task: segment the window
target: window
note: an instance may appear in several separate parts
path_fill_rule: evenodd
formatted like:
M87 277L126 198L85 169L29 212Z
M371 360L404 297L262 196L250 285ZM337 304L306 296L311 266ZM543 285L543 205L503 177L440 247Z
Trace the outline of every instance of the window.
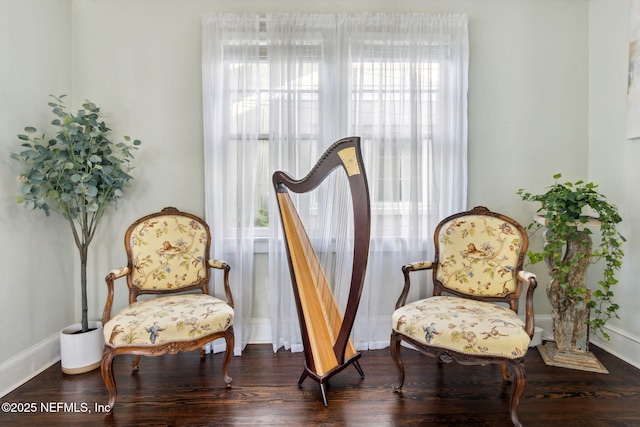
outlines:
M301 348L290 284L289 270L282 244L277 208L270 178L275 170L285 170L298 179L305 175L328 146L342 137L361 136L372 204L371 245L365 287L353 334L357 348L382 348L388 346L388 327L397 295L389 267L424 258L430 249L433 229L441 218L466 208L466 114L468 42L467 15L389 14L307 14L287 13L266 15L229 13L204 15L202 42L205 160L205 192L206 218L214 233L214 254L234 266L233 285L236 314L234 321L237 340L243 334L238 330L248 323L255 287L268 281L268 296L274 348ZM321 202L309 200L297 210L304 220L322 220L326 214ZM254 251L265 241L268 248L268 272L253 270ZM427 284L414 290L422 296L427 290Z
M372 196L375 201L373 208L375 213L381 215L390 215L398 206L403 210L402 204L410 203L416 182L420 182L420 199L422 209L428 205L428 172L432 153L430 149L433 134L432 121L429 117L436 102L439 79L439 63L426 61L411 63L404 60L390 61L379 47L377 53L363 61L352 65L353 80L360 91L352 91L351 96L354 107L361 104L360 121L361 136L375 147L375 155L376 169L388 172L375 176L375 192ZM424 129L416 130L423 125Z
M372 188L373 211L375 215L397 216L410 209L410 205L418 190L421 210L430 206L428 177L433 155L431 148L433 133L431 115L437 102L440 63L429 58L412 62L397 51L407 50L405 45L366 43L367 55L359 61L348 64L353 84L349 96L352 114L357 114L358 135L373 148L373 161L377 170L386 172L373 177ZM236 45L226 46L223 50L225 81L229 82L229 100L227 161L230 165L239 163L247 156L241 150L255 150L255 187L253 205L253 226L261 230L269 226L269 195L271 191L270 142L271 107L284 104L295 105L295 117L280 115L279 127L295 126L299 151L296 169L300 172L310 169L320 153L315 148L319 139L321 90L320 72L323 50L320 44L310 49L307 44L296 64L296 79L283 82L272 86L270 52L280 48L265 42L265 32L261 31L255 58L247 58L235 53ZM229 198L228 230L242 226L241 215L236 211L245 206L237 200L245 183L242 175L231 185L239 190ZM258 235L264 235L265 231L258 231ZM294 118L296 123L287 123Z

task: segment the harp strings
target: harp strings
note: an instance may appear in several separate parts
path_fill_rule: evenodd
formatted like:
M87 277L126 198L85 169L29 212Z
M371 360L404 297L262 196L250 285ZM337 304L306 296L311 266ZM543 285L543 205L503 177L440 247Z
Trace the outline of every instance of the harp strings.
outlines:
M346 175L343 170L337 170L332 173L317 189L307 195L312 199L308 206L315 206L316 215L310 215L311 225L306 229L311 231L310 239L322 269L314 272L316 276L315 283L328 283L329 286L318 286L317 291L324 307L336 307L340 310L326 310L324 314L326 320L332 329L332 339L334 343L339 330L342 324L342 315L345 309L350 284L349 280L351 276L351 265L353 257L352 236L353 232L352 221L352 204Z

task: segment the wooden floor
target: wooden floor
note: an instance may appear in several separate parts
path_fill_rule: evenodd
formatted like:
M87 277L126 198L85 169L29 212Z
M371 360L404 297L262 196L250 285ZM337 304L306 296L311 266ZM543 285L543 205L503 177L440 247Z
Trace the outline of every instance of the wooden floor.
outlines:
M391 386L397 378L388 350L364 351L360 362L366 375L362 380L352 366L332 378L328 394L329 406L323 407L318 383L308 378L299 389L296 384L302 371L303 354L283 351L274 354L270 345L248 345L242 357L233 357L230 372L234 379L232 389L225 388L220 369L221 355L208 355L201 360L197 352L142 359L139 372L132 374L129 365L133 358L128 356L116 357L114 367L118 389L118 399L112 414L105 413L103 407L109 399L98 370L78 376L64 375L57 364L1 399L0 426L56 425L65 426L163 426L202 425L231 426L237 425L284 426L336 425L369 427L393 425L464 426L510 426L507 407L510 385L504 386L498 366L466 366L451 364L439 368L435 360L403 348L407 379L402 393L393 392ZM592 346L593 351L609 371L607 375L546 366L535 348L529 352L526 364L528 383L519 408L519 417L524 426L640 426L640 370Z

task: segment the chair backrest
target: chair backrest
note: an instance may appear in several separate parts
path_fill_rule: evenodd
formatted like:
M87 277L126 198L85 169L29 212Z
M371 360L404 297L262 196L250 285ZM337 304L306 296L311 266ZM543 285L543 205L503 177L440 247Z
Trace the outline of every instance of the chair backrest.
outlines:
M130 272L127 279L130 290L135 294L176 292L199 288L207 294L210 271L206 264L209 258L211 236L208 225L199 217L179 211L175 208L169 207L157 213L151 214L139 219L130 226L125 235L125 244Z
M517 311L518 305L517 301L522 291L522 284L516 279L517 271L522 270L524 259L528 245L526 230L516 221L504 215L489 211L486 207L479 206L469 211L456 214L444 219L436 228L434 238L437 265L434 271L434 295L440 295L443 291L476 299L508 302L513 310Z

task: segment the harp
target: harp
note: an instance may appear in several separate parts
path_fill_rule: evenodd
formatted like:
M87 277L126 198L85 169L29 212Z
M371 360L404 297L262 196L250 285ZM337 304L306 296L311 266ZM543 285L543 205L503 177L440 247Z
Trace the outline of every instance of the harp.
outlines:
M358 361L361 355L356 349L350 337L362 291L368 257L371 219L368 185L361 153L359 137L350 137L338 141L328 148L308 174L303 179L295 179L280 170L273 174L273 183L276 193L283 229L291 277L302 338L305 358L304 370L298 382L298 387L309 376L320 384L324 406L328 406L326 391L328 379L353 363L360 376L365 377ZM289 191L296 193L313 192L331 173L344 173L348 184L352 207L353 249L350 283L343 312L339 307L330 284L292 200Z

